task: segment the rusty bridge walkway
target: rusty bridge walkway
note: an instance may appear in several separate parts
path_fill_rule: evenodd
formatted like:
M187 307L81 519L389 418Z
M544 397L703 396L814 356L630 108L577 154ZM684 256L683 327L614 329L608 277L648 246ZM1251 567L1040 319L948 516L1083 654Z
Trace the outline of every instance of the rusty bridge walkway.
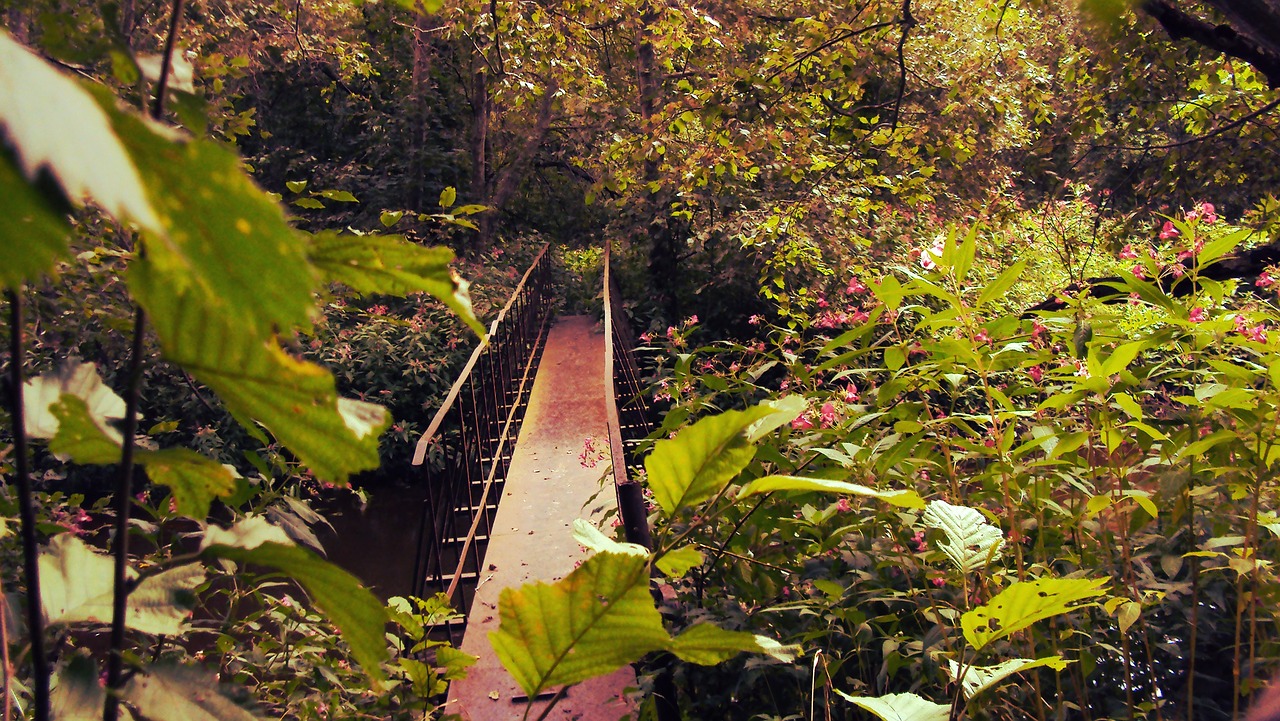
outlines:
M564 578L585 555L572 536L572 522L579 517L599 521L623 503L629 538L643 540L647 533L638 485L627 480L628 449L650 432L628 333L616 319L617 291L606 292L604 324L588 316L551 317L546 248L527 272L513 298L489 329L489 340L477 349L419 444L415 461L429 469L424 474L428 487L415 571L417 596L444 592L468 620L449 628L452 639L480 659L464 680L453 682L446 711L475 721L523 718L527 700L492 652L487 633L499 626L497 602L503 588ZM627 668L611 676L585 682L569 690L547 718L613 721L636 709L625 691L635 684L634 672ZM605 288L611 286L606 252ZM612 466L622 472L604 476ZM424 463L436 453L436 464Z

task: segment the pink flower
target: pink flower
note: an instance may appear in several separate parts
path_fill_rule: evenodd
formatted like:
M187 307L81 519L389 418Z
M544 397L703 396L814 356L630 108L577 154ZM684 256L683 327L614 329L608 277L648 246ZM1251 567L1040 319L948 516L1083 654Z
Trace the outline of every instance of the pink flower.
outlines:
M849 282L845 290L845 293L850 295L859 294L867 292L868 287L859 280L858 278L854 277Z
M836 506L837 510L843 512L849 512L853 510L849 501L847 498L842 497L837 501Z
M805 430L813 428L813 423L808 413L806 413L798 417L791 422L791 426L793 430Z
M383 305L373 305L367 311L372 315L380 316L388 314L388 308Z
M986 330L983 329L978 332L974 338L975 342L987 344L991 344L992 340Z
M1267 337L1264 324L1260 324L1249 328L1245 331L1245 335L1251 340L1258 343L1267 343Z
M1144 267L1140 264L1135 264L1132 268L1132 272L1136 279L1146 279L1146 272Z
M1043 376L1043 370L1038 364L1027 369L1028 376L1036 383L1040 382Z
M1133 292L1129 294L1129 298L1128 303L1133 306L1141 305L1140 296L1137 292Z
M828 401L822 405L819 415L820 421L823 428L829 428L835 425L839 422L839 417L834 402Z
M1270 276L1268 272L1264 271L1259 277L1255 283L1256 286L1260 288L1267 288L1275 284L1276 280Z
M749 317L748 322L751 325L758 325L762 320L760 315L756 314Z
M1207 317L1205 311L1202 307L1194 307L1190 312L1189 317L1189 321L1198 323L1207 320Z
M912 541L915 544L917 552L923 552L928 549L925 540L925 535L924 531L917 531L914 535Z
M1118 257L1123 260L1132 260L1138 258L1138 255L1133 249L1131 244L1126 244L1122 249Z
M1162 240L1167 240L1179 236L1180 234L1171 221L1165 221L1160 232L1158 237Z
M686 322L686 325L692 325L698 323L698 316L695 314L689 317Z
M944 577L939 576L932 579L932 584L936 587L940 587L945 586L946 582Z
M859 391L853 383L849 383L845 388L843 392L843 399L845 403L856 403L859 399Z
M1218 218L1215 207L1212 203L1202 202L1200 205L1200 217L1203 222L1207 224L1212 224L1216 222Z

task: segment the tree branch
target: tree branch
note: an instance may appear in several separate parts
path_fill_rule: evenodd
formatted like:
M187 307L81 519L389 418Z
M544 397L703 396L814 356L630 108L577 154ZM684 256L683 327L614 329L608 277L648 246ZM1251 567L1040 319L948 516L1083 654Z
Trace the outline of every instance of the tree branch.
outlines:
M1264 75L1273 89L1280 87L1280 56L1246 33L1250 28L1238 29L1226 24L1216 25L1181 10L1168 0L1145 0L1140 8L1159 23L1173 40L1188 39L1224 54L1247 62ZM1255 28L1260 32L1269 28Z

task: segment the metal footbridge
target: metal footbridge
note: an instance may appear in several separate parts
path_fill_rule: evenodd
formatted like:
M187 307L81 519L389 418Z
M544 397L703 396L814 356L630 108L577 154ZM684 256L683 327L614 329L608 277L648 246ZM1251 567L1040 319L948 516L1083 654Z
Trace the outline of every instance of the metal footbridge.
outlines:
M445 627L453 641L480 659L464 680L453 683L446 712L473 719L521 719L528 701L492 653L486 636L498 626L497 598L502 589L537 581L554 581L566 576L585 555L572 536L572 522L579 517L597 521L616 510L629 540L648 545L648 528L640 485L630 478L636 444L652 431L633 353L633 338L623 315L606 245L603 286L603 327L589 316L552 317L549 252L544 246L468 361L417 446L413 463L422 467L427 490L416 545L415 596L444 593L467 620ZM572 688L546 718L615 720L635 709L623 692L636 681L630 668L608 677L589 681Z

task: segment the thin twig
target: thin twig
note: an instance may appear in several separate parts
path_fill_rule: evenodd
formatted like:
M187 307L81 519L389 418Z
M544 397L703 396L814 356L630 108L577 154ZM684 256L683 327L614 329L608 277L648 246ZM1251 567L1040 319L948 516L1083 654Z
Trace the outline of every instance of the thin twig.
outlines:
M18 498L26 582L28 635L30 639L33 683L35 721L48 721L50 715L49 698L49 671L44 640L44 632L38 564L36 526L29 466L25 422L23 378L24 343L23 302L19 291L7 291L10 309L10 366L9 371L12 431L14 440L15 472L18 488Z

